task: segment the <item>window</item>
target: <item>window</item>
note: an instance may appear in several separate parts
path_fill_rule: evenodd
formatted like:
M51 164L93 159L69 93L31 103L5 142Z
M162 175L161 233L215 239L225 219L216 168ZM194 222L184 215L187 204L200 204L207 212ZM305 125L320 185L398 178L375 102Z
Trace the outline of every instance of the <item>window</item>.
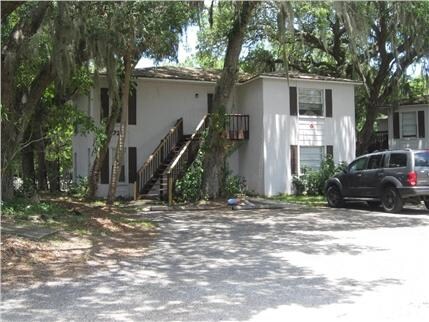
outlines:
M315 89L299 88L299 115L310 116L324 116L323 101L323 90L319 89Z
M315 170L319 170L322 161L324 156L324 148L320 146L321 147L307 146L301 146L300 149L300 167L302 172L304 170L303 169L307 168Z
M390 156L388 168L406 167L407 165L407 154L403 153L392 153Z
M401 112L402 118L401 132L403 138L416 138L417 136L417 119L416 112L403 112L402 114Z
M419 153L415 153L415 166L418 167L429 167L429 152L417 152Z
M379 155L374 155L370 156L367 169L369 170L374 169L378 169L382 167L382 154L377 154Z
M365 169L367 164L368 158L364 157L357 160L350 164L349 168L349 172L353 173L354 172L361 171Z
M124 153L122 165L120 167L120 173L118 181L120 183L124 183L125 181L125 171L126 153L126 149L124 149ZM116 155L116 149L112 149L112 163L113 165Z

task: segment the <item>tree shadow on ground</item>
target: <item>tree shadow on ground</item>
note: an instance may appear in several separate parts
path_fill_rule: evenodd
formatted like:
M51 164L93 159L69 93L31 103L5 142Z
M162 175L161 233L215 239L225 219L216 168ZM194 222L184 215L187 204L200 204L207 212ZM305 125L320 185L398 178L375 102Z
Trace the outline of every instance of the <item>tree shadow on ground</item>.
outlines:
M19 320L46 321L63 319L141 321L159 320L165 321L182 320L191 321L246 320L265 310L291 304L315 308L336 303L349 303L352 298L385 285L397 284L402 282L388 277L369 281L362 281L351 278L331 279L308 268L295 265L285 257L279 259L279 253L298 252L308 254L322 255L345 254L356 256L364 252L383 251L375 247L336 241L335 232L387 228L417 227L427 225L428 220L406 216L393 216L355 211L320 209L305 211L286 209L281 211L265 210L211 212L153 213L145 217L159 225L159 234L144 257L118 261L109 265L107 269L94 271L80 279L48 283L28 289L3 292L3 318L7 320Z

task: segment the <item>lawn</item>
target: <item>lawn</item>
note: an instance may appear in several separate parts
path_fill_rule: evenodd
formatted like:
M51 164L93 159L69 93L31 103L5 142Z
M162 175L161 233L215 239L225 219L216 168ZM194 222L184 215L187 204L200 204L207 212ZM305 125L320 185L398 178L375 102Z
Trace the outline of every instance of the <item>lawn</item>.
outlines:
M293 195L279 195L271 198L271 199L286 202L295 204L299 204L309 206L327 206L326 200L324 196L315 196L299 195L301 196Z

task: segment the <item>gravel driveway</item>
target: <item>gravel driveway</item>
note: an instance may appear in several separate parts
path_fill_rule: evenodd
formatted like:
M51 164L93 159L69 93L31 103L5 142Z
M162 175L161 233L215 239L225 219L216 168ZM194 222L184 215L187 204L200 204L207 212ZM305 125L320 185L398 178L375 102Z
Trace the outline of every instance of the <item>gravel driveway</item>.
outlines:
M116 262L104 270L96 270L78 279L57 280L22 289L2 290L2 321L198 321L366 321L423 321L429 319L429 216L426 210L408 210L400 215L388 215L363 209L345 209L335 210L322 208L274 210L182 212L144 214L159 225L159 234L145 256L137 260Z

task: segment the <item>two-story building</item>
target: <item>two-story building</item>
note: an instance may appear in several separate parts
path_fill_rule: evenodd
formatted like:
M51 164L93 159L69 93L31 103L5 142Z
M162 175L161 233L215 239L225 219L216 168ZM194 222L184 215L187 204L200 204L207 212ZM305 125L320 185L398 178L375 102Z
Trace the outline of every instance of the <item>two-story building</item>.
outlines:
M281 193L292 193L292 176L299 174L303 166L318 168L323 158L328 154L332 155L335 162L349 162L355 158L355 103L354 87L360 83L351 80L292 72L287 75L279 71L250 77L241 77L235 86L228 110L234 119L240 118L237 127L244 125L239 115L245 115L246 136L241 132L235 137L243 139L229 159L230 168L237 174L243 176L247 180L248 189L258 194L270 196ZM124 163L117 193L128 198L136 194L134 182L142 180L141 167L148 166L148 160L153 163L153 153L159 151L160 140L177 130L180 119L183 134L192 134L205 115L211 112L213 93L220 72L190 68L168 67L156 67L135 70L135 94L131 96ZM99 122L110 110L106 80L101 77L88 96L79 98L76 102L79 108ZM73 141L73 178L88 176L93 159L93 135L77 135ZM117 136L114 136L110 144L109 157L103 168L98 193L100 197L106 197Z

